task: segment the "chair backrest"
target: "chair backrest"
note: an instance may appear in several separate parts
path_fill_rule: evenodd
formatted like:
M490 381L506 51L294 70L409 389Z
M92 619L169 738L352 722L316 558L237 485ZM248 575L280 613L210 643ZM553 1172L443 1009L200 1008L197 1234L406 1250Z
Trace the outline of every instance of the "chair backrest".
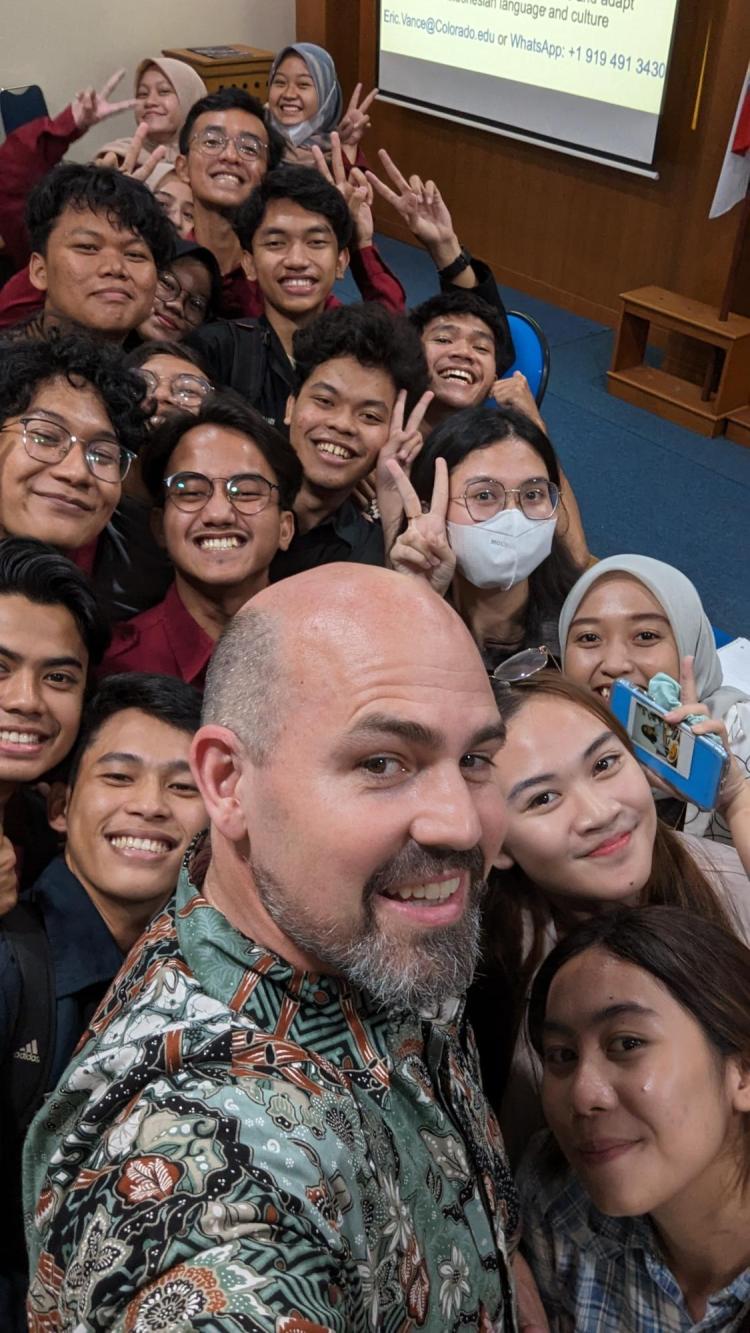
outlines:
M502 378L508 378L517 370L524 374L534 395L537 405L541 404L547 387L550 365L550 349L545 335L539 324L531 317L518 311L508 311L507 316L517 358Z
M32 120L48 114L47 104L42 89L37 85L31 85L27 87L11 89L7 88L0 89L0 117L6 135Z

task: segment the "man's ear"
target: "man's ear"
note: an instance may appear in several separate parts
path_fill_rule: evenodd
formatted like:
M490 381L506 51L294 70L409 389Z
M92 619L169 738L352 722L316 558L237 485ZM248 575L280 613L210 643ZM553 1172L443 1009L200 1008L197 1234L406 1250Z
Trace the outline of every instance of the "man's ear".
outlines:
M284 423L287 427L291 425L292 416L296 405L296 395L289 395L287 399L284 418Z
M46 258L40 253L36 252L31 255L28 266L28 271L29 279L33 287L39 291L46 292L48 288L47 277Z
M257 272L252 254L250 251L243 249L241 256L241 267L246 278L251 281L257 281Z
M237 735L228 728L212 724L199 728L191 745L191 766L211 823L230 842L237 843L247 838L249 833L240 798L240 786L245 768L250 762Z
M182 154L177 155L174 165L174 170L178 177L183 183L190 184L190 180L187 155Z
M336 268L336 279L339 280L343 278L350 264L350 251L346 247L339 252Z
M157 545L162 549L166 549L166 542L164 534L164 511L162 507L153 506L149 513L149 522L152 535Z
M70 792L66 784L61 781L50 782L47 798L47 817L50 827L60 834L67 835L67 812L70 796Z

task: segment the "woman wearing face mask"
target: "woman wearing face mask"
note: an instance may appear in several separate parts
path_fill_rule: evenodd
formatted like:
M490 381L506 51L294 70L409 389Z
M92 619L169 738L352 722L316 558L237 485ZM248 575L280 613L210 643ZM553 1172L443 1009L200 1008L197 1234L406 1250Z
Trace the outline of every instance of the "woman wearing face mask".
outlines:
M524 1243L552 1326L561 1333L679 1333L687 1329L740 1330L750 1325L750 949L719 926L673 908L651 907L596 918L572 933L545 961L533 985L529 1013L530 1036L543 1066L542 1099L549 1130L532 1143L520 1173Z
M183 61L168 57L145 58L138 64L135 77L135 118L137 126L146 125L145 135L138 146L135 166L141 166L157 148L164 150L159 164L149 177L148 183L153 190L157 188L159 180L170 172L179 152L178 143L179 132L192 105L208 92L198 73ZM105 144L94 159L102 165L121 166L134 147L134 136L127 136Z
M477 1033L488 1094L497 1108L503 1101L502 1120L510 1151L516 1156L538 1119L538 1081L527 1044L518 1038L528 987L542 958L577 922L624 905L671 904L735 927L750 941L750 798L738 765L731 770L721 794L722 812L743 851L745 865L733 848L674 832L658 821L648 779L635 758L628 735L599 698L554 672L543 672L498 693L498 705L507 729L507 741L495 760L496 777L509 814L506 838L492 874L484 914L483 964L470 996L469 1011ZM503 1026L508 1046L499 1050L497 1012L510 1016ZM505 1076L512 1058L512 1069L507 1090Z
M377 94L375 89L360 103L362 84L357 85L344 115L342 92L332 57L325 49L310 43L296 43L285 48L275 56L269 75L268 110L273 126L287 142L287 159L312 165L311 150L315 144L326 154L330 147L330 136L334 129L338 132L345 155L351 164L357 160L357 147L369 124L368 110Z
M655 673L665 673L679 682L684 657L692 657L695 688L694 711L724 722L731 750L750 779L750 700L745 692L722 684L722 669L713 633L696 588L679 569L649 557L631 554L606 558L584 573L569 594L562 609L559 628L563 670L575 682L595 692L606 703L614 680L625 677L644 690ZM720 813L700 811L694 806L681 803L676 807L687 832L722 842L731 842L731 835ZM665 814L674 805L659 803Z
M556 618L567 594L581 572L569 556L563 540L568 518L559 494L560 474L557 458L546 435L528 417L511 409L475 408L456 412L431 432L417 456L408 479L397 464L388 463L401 498L407 525L391 545L389 560L394 570L424 576L441 595L448 594L477 642L490 669L524 647L545 643L552 653L559 652ZM381 506L388 541L389 529L383 502Z

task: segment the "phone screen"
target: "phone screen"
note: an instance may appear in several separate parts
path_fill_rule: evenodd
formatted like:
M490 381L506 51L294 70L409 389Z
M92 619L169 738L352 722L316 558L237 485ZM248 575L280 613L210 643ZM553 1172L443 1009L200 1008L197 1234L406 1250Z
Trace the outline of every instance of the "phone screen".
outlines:
M676 725L666 723L662 717L637 700L633 700L632 705L629 730L633 742L671 767L682 777L689 778L691 772L695 739L692 733Z

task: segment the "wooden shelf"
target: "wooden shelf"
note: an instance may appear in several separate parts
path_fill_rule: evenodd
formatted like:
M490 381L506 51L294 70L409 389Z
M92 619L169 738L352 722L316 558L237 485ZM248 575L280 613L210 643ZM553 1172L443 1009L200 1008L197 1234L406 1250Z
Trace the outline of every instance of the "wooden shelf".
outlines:
M181 60L191 66L202 78L209 93L228 87L239 87L266 103L268 93L268 80L271 66L274 56L272 52L238 43L234 44L228 43L223 48L232 51L233 55L207 56L187 47L162 50L163 55ZM222 49L217 43L215 49Z
M726 429L726 438L750 448L750 407L734 413L727 418Z
M723 432L728 416L750 406L750 319L735 314L721 322L716 309L653 285L622 294L622 311L611 369L608 374L608 390L622 399L706 436L713 437ZM644 363L652 325L661 331L691 339L707 348L708 366L703 386Z

